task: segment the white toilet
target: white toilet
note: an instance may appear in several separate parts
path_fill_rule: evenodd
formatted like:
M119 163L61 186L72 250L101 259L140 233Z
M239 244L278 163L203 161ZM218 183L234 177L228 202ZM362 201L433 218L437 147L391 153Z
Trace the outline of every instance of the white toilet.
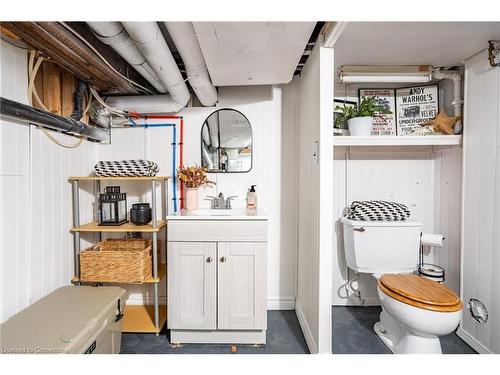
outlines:
M417 268L422 224L418 222L406 221L354 221L342 217L346 260L348 267L359 273L370 273L378 280L378 293L382 307L380 321L375 324L374 330L393 353L442 353L439 337L453 332L458 326L463 305L456 293L444 285L413 274Z

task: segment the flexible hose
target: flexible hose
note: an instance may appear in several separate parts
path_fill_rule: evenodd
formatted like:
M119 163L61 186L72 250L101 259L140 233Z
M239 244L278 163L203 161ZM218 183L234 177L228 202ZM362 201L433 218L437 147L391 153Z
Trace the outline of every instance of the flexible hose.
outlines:
M90 88L90 92L99 103L106 108L111 112L121 117L127 117L125 116L127 113L125 111L119 110L112 107L105 103L105 102L100 96L95 88L91 87Z

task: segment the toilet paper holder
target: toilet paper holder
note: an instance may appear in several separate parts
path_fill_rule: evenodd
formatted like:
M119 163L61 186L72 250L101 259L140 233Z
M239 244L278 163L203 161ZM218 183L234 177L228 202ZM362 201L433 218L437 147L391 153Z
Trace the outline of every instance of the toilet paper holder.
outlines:
M424 246L438 247L442 247L445 239L443 235L439 234L425 233L421 233L420 249L419 254L419 263L417 269L419 275L430 279L434 281L441 282L445 282L445 271L443 267L434 264L428 263L424 263Z

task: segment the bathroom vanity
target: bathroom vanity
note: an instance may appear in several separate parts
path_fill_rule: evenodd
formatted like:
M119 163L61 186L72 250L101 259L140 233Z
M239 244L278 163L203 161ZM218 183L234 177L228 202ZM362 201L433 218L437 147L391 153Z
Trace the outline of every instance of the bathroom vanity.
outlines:
M171 331L171 343L233 343L264 344L266 340L267 316L267 277L267 217L260 211L241 209L208 209L189 211L183 210L167 217L168 227L167 273L168 277L167 303L168 307L168 327Z

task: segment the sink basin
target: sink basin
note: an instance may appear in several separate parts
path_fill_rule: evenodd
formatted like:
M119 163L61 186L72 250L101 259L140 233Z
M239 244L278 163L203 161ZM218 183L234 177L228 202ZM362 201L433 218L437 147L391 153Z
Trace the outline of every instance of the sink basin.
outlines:
M231 216L238 213L242 210L228 209L199 209L195 210L185 211L184 214L190 216Z
M263 220L267 219L266 215L260 210L248 210L244 208L222 209L217 209L202 208L195 210L187 210L183 209L175 213L173 213L167 216L167 220L188 220L190 219L203 220L211 219L216 220Z

